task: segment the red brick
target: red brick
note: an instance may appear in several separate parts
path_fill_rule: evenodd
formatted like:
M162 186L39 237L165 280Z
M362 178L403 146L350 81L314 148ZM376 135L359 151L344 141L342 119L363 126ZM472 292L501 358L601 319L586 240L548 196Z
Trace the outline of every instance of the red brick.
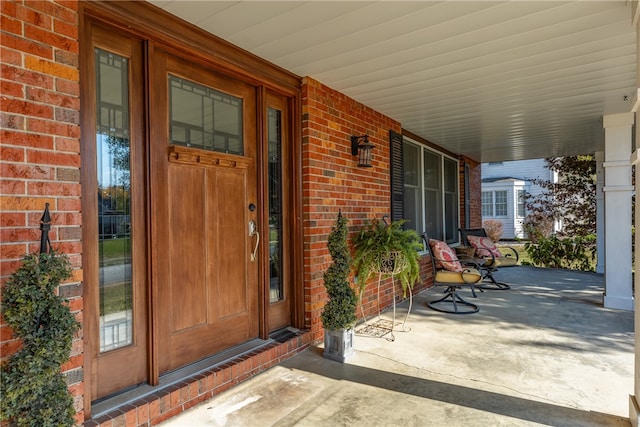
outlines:
M1 110L13 113L34 116L49 119L54 119L53 111L53 107L33 102L15 99L5 99L0 106Z
M53 59L53 48L45 43L41 43L11 34L7 33L0 33L0 44L5 47L37 56L48 59ZM1 3L7 3L5 2L0 2Z
M0 227L22 227L26 225L25 217L25 213L18 213L0 212Z
M22 180L17 180L13 179L9 180L4 179L0 179L0 194L7 195L13 194L18 195L25 195L25 182Z
M22 21L15 19L2 15L0 18L0 28L2 28L2 31L9 32L19 35L23 34L22 33ZM4 61L4 56L3 59Z
M35 87L27 87L26 95L26 99L37 102L53 105L57 107L68 108L79 110L80 105L79 98L74 96L70 96L65 94L60 94L53 91Z
M39 42L45 43L54 47L76 53L78 53L78 40L73 40L67 37L59 35L51 31L47 31L35 26L26 23L24 29L24 34L26 38Z
M78 39L78 25L74 22L75 23L70 23L58 20L54 20L54 32L57 34L61 34L66 36L72 39Z
M34 150L28 150L27 155L27 162L34 164L44 164L62 166L80 167L80 156L75 154L58 153L50 151Z
M18 178L24 180L40 179L43 180L52 180L55 176L55 170L53 167L45 166L11 163L2 163L0 166L0 177Z
M23 116L19 115L4 113L0 113L0 127L3 128L17 130L25 130L25 119ZM23 87L22 85L16 85L18 86Z
M8 16L15 17L16 17L17 11L17 3L8 1L2 1L4 2L0 2L0 13L1 13Z
M55 82L55 90L58 92L70 95L79 96L79 86L78 82L61 79L57 79Z
M17 5L16 12L15 16L19 19L27 23L35 25L49 30L52 29L52 18L47 15L27 7L21 5Z
M53 141L53 137L47 135L43 135L14 131L6 129L1 131L0 136L4 144L16 146L45 149L53 149L54 145Z
M55 147L56 151L62 151L74 153L80 153L80 138L70 138L57 136L55 139Z
M28 6L36 10L43 12L47 15L52 16L53 18L61 20L65 22L72 23L77 22L78 16L77 12L78 8L77 2L70 1L62 2L38 1L28 1Z

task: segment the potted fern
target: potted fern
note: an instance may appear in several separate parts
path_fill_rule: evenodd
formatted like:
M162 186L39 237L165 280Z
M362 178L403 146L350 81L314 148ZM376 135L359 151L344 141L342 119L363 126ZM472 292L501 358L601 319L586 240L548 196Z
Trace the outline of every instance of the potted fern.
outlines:
M353 354L353 346L354 326L356 322L356 313L357 299L355 293L348 280L351 266L351 258L347 242L347 219L339 212L336 223L328 237L328 248L333 261L324 274L324 284L329 298L323 310L321 317L324 329L324 347L323 356L330 359L343 362Z
M378 274L383 278L392 276L399 279L403 292L403 296L406 297L407 291L411 291L420 274L419 257L418 252L423 249L419 237L414 230L402 228L407 220L388 221L386 216L381 220L374 219L352 239L355 251L353 259L353 264L359 286L359 297L362 298L362 294L372 275Z

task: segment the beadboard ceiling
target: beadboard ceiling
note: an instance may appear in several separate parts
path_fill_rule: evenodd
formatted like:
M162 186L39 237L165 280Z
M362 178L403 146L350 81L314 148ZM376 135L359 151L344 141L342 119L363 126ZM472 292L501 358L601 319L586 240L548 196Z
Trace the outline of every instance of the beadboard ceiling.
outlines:
M450 150L484 162L536 158L554 155L582 154L603 149L602 115L631 111L636 95L636 47L632 5L626 1L380 1L174 1L151 1L162 9L300 76L309 76L401 122L404 128Z

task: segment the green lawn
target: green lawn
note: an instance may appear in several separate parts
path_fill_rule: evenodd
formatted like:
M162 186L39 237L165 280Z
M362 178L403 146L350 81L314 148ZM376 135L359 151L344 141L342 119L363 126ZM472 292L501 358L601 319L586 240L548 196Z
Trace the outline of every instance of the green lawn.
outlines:
M110 239L102 240L100 243L100 266L114 265L122 263L126 263L130 262L131 252L131 244L129 236L124 238Z

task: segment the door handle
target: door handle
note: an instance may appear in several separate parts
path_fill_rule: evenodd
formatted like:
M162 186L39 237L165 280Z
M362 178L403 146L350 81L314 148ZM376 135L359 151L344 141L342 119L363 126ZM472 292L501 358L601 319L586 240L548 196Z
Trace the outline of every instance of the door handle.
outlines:
M256 240L254 248L250 255L250 258L252 262L254 262L256 258L258 248L260 240L260 237L256 221L252 220L250 220L248 224L249 233L249 237L256 237Z

